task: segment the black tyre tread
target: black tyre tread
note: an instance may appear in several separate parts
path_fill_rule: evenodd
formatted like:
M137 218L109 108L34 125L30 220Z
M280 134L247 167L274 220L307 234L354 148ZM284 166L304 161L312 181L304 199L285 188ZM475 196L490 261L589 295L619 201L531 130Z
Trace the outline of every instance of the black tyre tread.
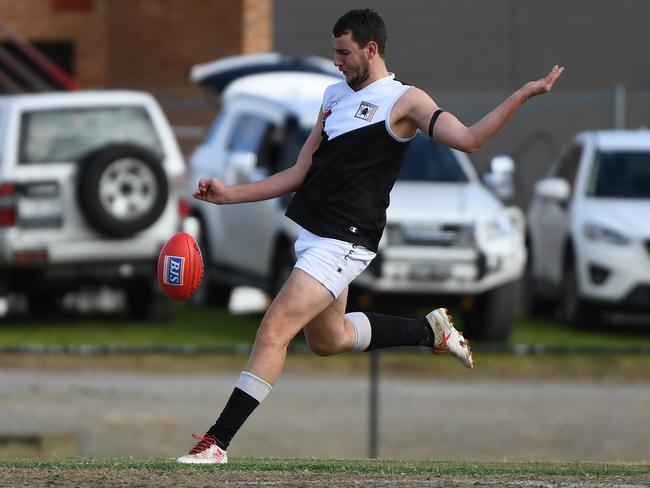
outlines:
M509 337L513 324L517 306L517 282L513 281L485 293L477 297L474 308L463 316L463 332L468 338L489 341L504 341Z
M132 144L113 144L104 147L86 156L80 164L77 192L80 209L90 226L102 233L112 237L128 237L149 227L160 217L166 207L169 193L169 187L166 174L160 160L154 153L143 147ZM156 179L158 192L153 205L149 212L135 219L123 220L118 219L108 213L101 204L99 197L99 182L103 172L115 160L125 157L132 157L140 160L151 169Z

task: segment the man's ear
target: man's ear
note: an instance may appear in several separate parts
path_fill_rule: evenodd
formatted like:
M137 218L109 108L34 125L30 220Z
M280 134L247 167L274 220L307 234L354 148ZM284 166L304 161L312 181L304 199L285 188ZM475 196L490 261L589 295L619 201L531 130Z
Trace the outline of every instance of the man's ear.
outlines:
M368 55L369 59L373 58L379 54L378 46L376 42L371 40L372 41L369 41L366 47L368 51Z

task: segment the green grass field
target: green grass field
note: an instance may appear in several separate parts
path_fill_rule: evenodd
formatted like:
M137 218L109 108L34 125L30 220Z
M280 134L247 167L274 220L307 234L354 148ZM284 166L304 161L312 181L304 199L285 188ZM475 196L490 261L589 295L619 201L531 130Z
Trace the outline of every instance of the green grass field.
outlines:
M637 476L650 475L650 464L572 463L541 463L475 462L370 460L336 460L300 459L258 459L246 458L233 460L225 465L195 466L179 464L170 459L99 459L81 458L76 459L42 460L36 459L0 460L0 468L11 468L51 470L84 470L107 469L118 471L123 470L154 470L177 471L192 469L209 469L223 471L275 471L289 473L339 473L360 474L364 473L383 474L405 474L470 475L481 476L504 475L579 476Z
M223 308L203 308L181 307L172 321L165 323L155 323L100 316L67 316L48 318L14 317L0 320L0 346L14 346L34 344L77 344L145 346L176 346L186 344L206 346L227 346L252 343L261 317L257 315L231 315ZM566 345L581 346L634 345L643 344L650 345L650 328L643 330L623 330L617 329L579 330L567 328L550 319L522 319L517 320L510 340L511 344L536 344L548 346Z

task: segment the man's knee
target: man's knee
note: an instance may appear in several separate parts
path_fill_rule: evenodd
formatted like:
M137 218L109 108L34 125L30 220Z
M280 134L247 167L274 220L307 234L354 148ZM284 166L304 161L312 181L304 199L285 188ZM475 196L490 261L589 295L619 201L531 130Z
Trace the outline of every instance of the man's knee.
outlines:
M282 321L274 318L269 318L265 317L262 321L256 335L256 344L259 346L278 348L286 348L290 342L292 338L288 333L287 328L282 326Z

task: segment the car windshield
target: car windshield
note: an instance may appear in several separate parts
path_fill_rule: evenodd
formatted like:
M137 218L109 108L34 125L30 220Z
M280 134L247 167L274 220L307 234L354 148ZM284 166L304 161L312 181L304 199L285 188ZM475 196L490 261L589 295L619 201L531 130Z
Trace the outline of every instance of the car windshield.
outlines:
M468 181L468 177L450 148L440 144L418 131L409 148L398 179L402 181L430 181L459 183Z
M587 193L589 196L607 198L634 198L645 199L650 198L650 151L602 151L597 153L594 164Z
M107 144L122 143L134 143L149 149L160 156L162 151L152 123L145 109L141 107L124 106L120 107L101 107L43 110L27 112L23 114L23 118L19 160L21 164L52 162L78 161L91 152Z

